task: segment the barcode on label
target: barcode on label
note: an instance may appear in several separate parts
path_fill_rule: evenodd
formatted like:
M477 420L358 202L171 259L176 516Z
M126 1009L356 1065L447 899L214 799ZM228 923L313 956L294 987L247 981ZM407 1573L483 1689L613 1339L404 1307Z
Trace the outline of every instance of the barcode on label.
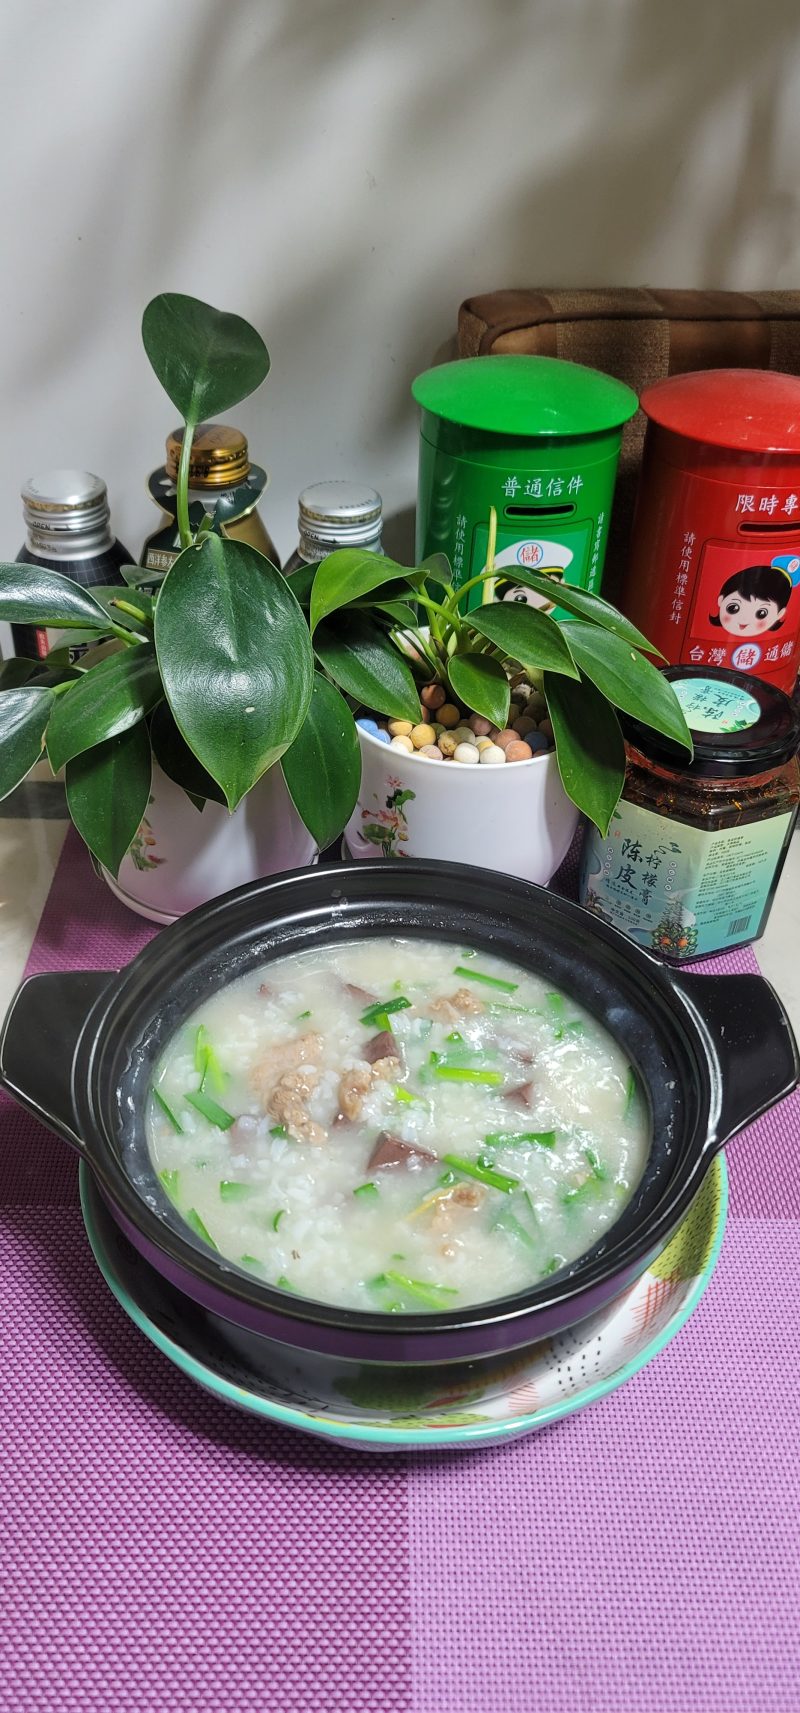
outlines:
M744 932L748 927L751 919L750 915L732 919L729 924L728 937Z

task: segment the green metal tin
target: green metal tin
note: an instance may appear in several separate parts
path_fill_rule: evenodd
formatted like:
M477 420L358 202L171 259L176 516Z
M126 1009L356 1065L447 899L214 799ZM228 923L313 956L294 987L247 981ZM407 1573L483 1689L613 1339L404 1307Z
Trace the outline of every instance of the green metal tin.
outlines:
M490 506L497 510L496 595L504 599L533 599L514 580L514 567L521 565L594 592L600 588L622 426L639 408L635 393L622 383L598 371L562 360L520 354L461 360L426 371L413 382L412 393L422 410L417 517L417 560L444 551L451 564L457 588L485 568ZM480 603L482 590L473 588L466 597L467 608Z

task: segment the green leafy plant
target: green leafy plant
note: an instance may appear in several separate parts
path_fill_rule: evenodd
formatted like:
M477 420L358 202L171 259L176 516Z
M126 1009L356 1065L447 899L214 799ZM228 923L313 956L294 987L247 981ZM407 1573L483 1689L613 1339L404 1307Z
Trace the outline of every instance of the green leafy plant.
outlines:
M136 835L149 799L153 756L201 809L209 797L234 809L268 769L279 762L309 830L322 845L340 831L355 804L360 774L359 750L350 711L331 681L316 678L307 619L284 576L258 552L222 533L231 513L220 507L192 533L189 519L188 474L193 433L199 422L228 410L258 387L270 369L266 345L248 323L190 297L166 293L147 305L141 329L151 366L185 422L176 494L182 552L162 578L133 566L123 572L129 588L84 590L58 574L34 566L0 565L0 618L59 630L54 647L43 661L9 660L0 672L0 794L8 794L45 752L54 770L65 767L69 813L92 853L114 874ZM322 725L337 732L338 764L335 780L323 765ZM77 643L106 646L69 665L69 648ZM318 764L325 789L310 791L308 771ZM142 582L158 582L154 598L142 591Z
M185 424L175 491L182 551L166 574L126 568L127 589L82 589L64 577L34 566L0 565L0 619L58 629L55 645L43 661L10 660L0 671L0 796L13 790L45 752L54 770L65 767L69 814L93 854L113 874L138 833L150 796L153 757L201 810L208 798L234 809L270 767L279 764L299 814L321 847L338 836L356 804L361 763L353 709L418 721L420 685L437 679L462 706L502 726L508 717L511 679L520 671L542 686L554 731L558 765L567 794L605 832L624 778L624 747L616 710L624 711L690 749L689 732L672 689L646 657L651 646L629 622L600 598L559 584L558 605L571 616L565 624L534 607L491 603L493 550L485 570L457 591L442 555L414 568L359 550L342 550L286 579L263 555L223 534L232 512L220 505L191 532L187 475L194 431L200 421L228 410L257 388L269 372L269 355L258 333L244 321L180 294L163 294L148 304L141 327L147 357ZM550 600L550 581L520 568L514 578ZM480 586L488 600L470 613L462 611L464 593ZM69 648L78 643L96 645L74 665Z

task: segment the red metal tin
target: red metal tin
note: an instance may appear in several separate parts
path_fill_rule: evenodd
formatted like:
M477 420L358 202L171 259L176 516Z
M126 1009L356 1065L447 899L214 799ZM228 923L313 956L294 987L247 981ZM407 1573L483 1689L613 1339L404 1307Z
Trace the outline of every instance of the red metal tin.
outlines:
M688 373L653 385L641 395L648 422L630 558L622 601L622 608L672 664L689 663L749 672L791 692L800 666L800 378L771 371L729 369Z

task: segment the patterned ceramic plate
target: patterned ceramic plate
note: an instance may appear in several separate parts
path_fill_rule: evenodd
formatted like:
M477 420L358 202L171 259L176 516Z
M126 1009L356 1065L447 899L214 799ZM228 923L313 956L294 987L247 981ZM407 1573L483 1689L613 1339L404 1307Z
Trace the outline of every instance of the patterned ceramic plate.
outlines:
M138 1255L111 1219L86 1169L81 1166L81 1199L87 1234L100 1271L124 1310L150 1341L186 1374L223 1400L272 1421L364 1449L411 1449L470 1447L527 1434L606 1396L635 1374L675 1336L695 1308L710 1281L722 1242L727 1212L727 1174L723 1158L718 1156L677 1234L636 1284L609 1307L557 1336L488 1364L468 1364L429 1371L365 1366L301 1353L236 1327L196 1305L168 1283Z

